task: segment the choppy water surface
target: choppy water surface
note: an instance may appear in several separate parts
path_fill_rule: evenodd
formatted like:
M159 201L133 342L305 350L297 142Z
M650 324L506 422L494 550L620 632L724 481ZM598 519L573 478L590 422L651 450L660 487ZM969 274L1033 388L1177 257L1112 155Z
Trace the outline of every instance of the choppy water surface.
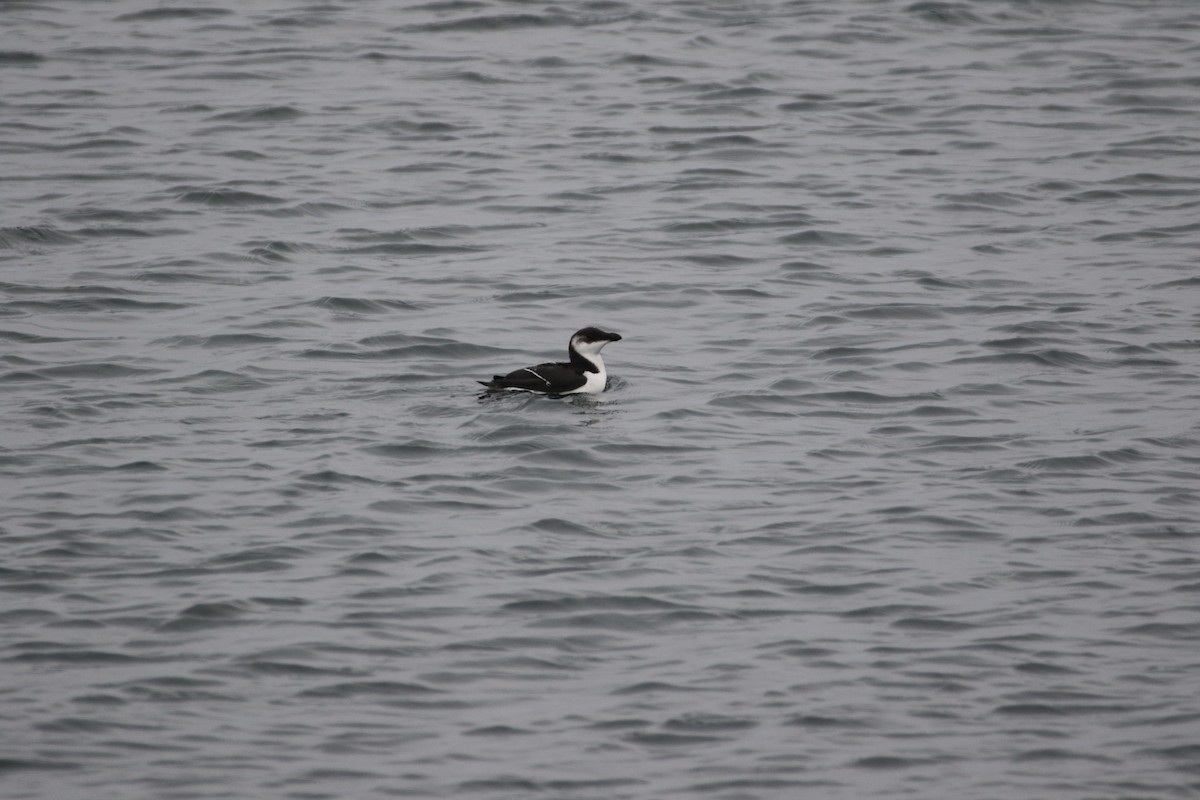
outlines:
M193 2L18 0L0 8L0 197L0 542L0 704L5 798L427 797L548 798L1177 798L1200 793L1200 481L1200 276L1200 10L1192 2L659 2ZM605 351L613 385L598 401L479 397L474 379L563 355L568 334L591 322L626 336Z

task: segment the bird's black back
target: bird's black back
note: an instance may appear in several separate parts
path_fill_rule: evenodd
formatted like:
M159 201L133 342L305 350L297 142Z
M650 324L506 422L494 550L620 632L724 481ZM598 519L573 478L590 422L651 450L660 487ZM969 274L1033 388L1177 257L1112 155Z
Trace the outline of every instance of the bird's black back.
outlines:
M490 389L509 389L551 394L561 394L577 389L587 381L582 371L573 364L548 362L531 367L519 369L502 376L497 375L489 382L479 382Z

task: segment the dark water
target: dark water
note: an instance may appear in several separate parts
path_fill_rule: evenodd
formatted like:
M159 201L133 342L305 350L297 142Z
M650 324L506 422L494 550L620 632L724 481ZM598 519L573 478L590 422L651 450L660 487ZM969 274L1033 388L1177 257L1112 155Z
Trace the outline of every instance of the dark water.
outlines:
M1200 5L1159 1L798 2L226 2L10 0L0 7L0 340L0 662L0 790L5 798L837 798L1182 798L1200 795L1200 271ZM591 322L626 336L605 351L613 385L599 400L480 399L474 379L561 355L570 332Z

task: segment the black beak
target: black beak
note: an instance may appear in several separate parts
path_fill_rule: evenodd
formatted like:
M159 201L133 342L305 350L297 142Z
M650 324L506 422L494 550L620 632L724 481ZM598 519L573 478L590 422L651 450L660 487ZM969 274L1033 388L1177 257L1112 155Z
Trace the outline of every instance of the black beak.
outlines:
M607 335L609 341L618 341L622 340L622 336L620 334L609 332Z

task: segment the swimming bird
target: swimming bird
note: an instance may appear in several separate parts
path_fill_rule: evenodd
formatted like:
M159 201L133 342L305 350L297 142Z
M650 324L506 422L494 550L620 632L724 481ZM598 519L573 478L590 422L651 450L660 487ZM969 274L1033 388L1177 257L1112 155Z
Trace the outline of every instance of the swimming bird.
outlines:
M496 375L490 382L478 381L491 391L520 391L550 395L563 395L583 393L600 393L606 388L607 374L600 352L609 342L619 341L623 338L619 334L588 326L571 335L568 348L569 360L565 362L550 362L516 370L504 376Z

